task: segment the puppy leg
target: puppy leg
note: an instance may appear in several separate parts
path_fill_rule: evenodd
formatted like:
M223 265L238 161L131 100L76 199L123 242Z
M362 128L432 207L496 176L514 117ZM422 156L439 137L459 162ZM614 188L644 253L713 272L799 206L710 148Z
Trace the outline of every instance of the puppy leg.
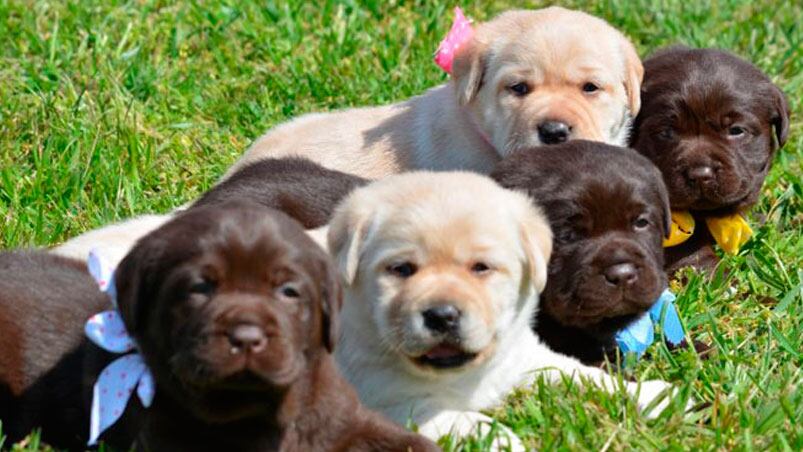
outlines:
M566 376L570 377L578 383L583 383L586 379L612 393L622 384L630 396L636 398L639 409L647 418L655 418L667 407L674 393L672 387L669 383L659 380L654 380L639 382L620 381L601 369L584 365L578 360L552 351L542 344L538 344L538 350L531 354L538 361L533 364L531 376L535 378L542 375L550 381L557 382Z
M482 437L491 434L493 419L479 412L446 410L442 411L419 426L419 433L431 439L436 440L447 435L452 435L457 438L462 438L473 435ZM491 447L493 451L525 451L526 449L520 439L508 428L497 422L497 430Z

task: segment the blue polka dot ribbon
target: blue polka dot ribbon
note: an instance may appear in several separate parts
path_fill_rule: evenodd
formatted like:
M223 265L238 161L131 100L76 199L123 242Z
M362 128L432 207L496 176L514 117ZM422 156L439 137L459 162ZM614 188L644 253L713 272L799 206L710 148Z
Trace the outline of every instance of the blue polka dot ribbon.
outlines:
M149 407L154 397L155 389L153 378L140 354L136 352L136 344L127 331L117 309L99 313L91 317L85 324L85 333L92 342L107 351L124 355L111 363L101 372L94 386L91 411L89 446L95 445L100 435L121 417L135 389L143 406ZM97 282L100 289L109 295L116 306L116 294L113 278L113 269L94 249L89 256L87 265L90 272Z
M654 340L654 330L656 325L660 326L665 340L676 347L686 337L675 304L676 296L667 288L662 293L659 298L649 310L626 327L618 332L615 337L616 342L623 354L634 353L637 357L641 357Z

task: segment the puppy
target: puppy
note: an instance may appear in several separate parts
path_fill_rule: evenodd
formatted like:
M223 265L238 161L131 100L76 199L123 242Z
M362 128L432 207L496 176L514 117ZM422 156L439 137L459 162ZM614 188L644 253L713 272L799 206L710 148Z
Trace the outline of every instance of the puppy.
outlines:
M576 357L586 364L597 363L615 349L614 334L651 308L666 285L663 264L662 240L667 231L669 219L668 195L659 172L651 162L634 151L599 143L578 140L551 147L541 147L514 154L504 159L490 176L502 186L526 193L543 208L554 234L553 254L549 262L547 282L534 325L537 335L553 350Z
M476 27L475 35L456 53L450 82L407 101L386 106L350 109L332 113L306 115L272 130L256 141L226 176L231 175L250 163L269 157L305 156L326 167L370 178L378 178L413 169L453 170L462 169L488 173L499 159L517 149L581 138L622 145L626 142L632 117L638 112L642 66L633 46L622 34L600 19L578 11L551 7L534 11L510 11Z
M308 158L328 168L372 179L416 168L441 170L464 169L488 173L499 159L517 149L581 138L622 145L627 141L631 120L639 111L642 66L633 46L625 37L602 20L581 12L551 7L534 11L509 11L477 27L476 32L455 57L451 81L409 101L386 106L350 109L326 114L310 114L273 129L256 141L222 179L227 179L252 163L271 157L299 156ZM163 215L150 220L119 223L113 230L92 231L55 249L58 254L84 259L92 247L108 243L125 250L137 239L168 219Z
M731 54L718 50L674 47L656 53L645 62L645 81L642 91L643 107L635 122L632 146L659 166L668 188L673 210L688 210L698 220L711 216L720 216L746 212L757 200L775 151L786 142L789 130L789 106L783 93L755 66ZM682 245L666 249L667 268L671 271L684 266L712 267L717 261L711 247L713 241L702 220L692 238Z
M151 406L139 416L136 438L138 448L147 450L439 450L432 443L389 422L361 406L355 392L338 373L330 353L335 345L341 291L327 254L307 238L299 224L281 213L248 203L228 203L188 210L142 239L122 261L115 274L119 311L153 376L157 392Z
M589 380L612 391L617 383L600 369L585 366L575 359L554 352L541 343L530 327L547 275L547 264L553 244L547 220L525 195L504 189L487 177L471 173L437 173L413 172L387 178L352 192L338 207L329 228L329 246L346 286L342 333L336 355L341 370L357 389L363 402L401 423L411 418L425 435L434 438L447 433L468 434L490 419L478 412L499 404L516 385L529 383L541 375L554 381L566 376L582 381ZM662 381L642 382L638 403L643 407L669 387ZM625 383L627 391L635 396L637 384Z

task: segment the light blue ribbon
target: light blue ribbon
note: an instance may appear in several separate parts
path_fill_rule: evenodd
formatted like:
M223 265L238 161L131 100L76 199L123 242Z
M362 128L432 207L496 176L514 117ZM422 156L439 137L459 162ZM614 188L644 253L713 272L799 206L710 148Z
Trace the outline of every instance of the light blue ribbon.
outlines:
M615 337L616 342L623 354L634 353L637 357L641 357L654 340L654 327L659 325L666 341L675 346L679 345L685 337L684 331L675 304L676 296L667 288L662 293L659 298L649 310L626 327L618 332Z

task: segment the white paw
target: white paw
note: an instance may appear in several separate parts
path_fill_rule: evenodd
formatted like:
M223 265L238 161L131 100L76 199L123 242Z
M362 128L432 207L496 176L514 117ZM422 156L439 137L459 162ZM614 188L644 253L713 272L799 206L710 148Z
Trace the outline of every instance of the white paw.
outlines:
M672 385L664 381L658 380L648 380L640 383L638 395L637 403L640 411L649 419L657 418L667 407L677 391ZM639 384L631 383L636 388Z

